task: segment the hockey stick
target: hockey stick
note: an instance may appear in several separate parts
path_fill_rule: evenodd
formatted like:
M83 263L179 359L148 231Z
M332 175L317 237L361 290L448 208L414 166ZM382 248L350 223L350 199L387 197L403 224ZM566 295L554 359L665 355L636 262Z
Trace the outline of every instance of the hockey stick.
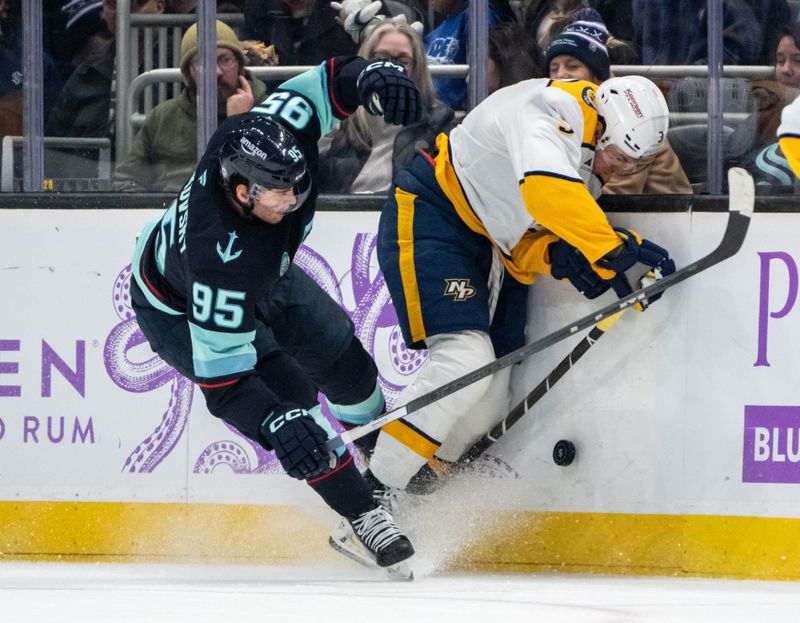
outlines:
M580 359L617 321L628 309L623 310L611 315L597 323L589 332L524 399L511 409L506 417L478 440L456 461L455 465L462 467L478 458L519 420L540 400L547 394L550 390Z
M342 446L381 428L391 422L404 417L416 411L500 370L515 364L578 332L590 328L598 322L666 290L731 257L739 251L745 239L754 205L754 187L752 178L744 169L732 168L728 170L729 192L729 209L727 226L719 245L708 254L682 268L627 296L611 303L582 318L448 383L412 400L405 405L397 408L366 424L343 433L327 441L325 446L328 451L333 451Z

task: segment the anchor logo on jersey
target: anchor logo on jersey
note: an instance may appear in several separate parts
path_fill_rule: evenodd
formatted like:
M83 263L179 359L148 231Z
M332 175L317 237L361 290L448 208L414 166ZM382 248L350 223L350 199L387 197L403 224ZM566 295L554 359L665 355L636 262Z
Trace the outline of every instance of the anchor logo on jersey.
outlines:
M235 252L232 252L232 248L235 241L238 237L235 231L229 233L229 240L227 246L223 252L223 250L220 243L217 243L216 250L223 263L227 263L236 259L241 255L242 251L241 249Z
M472 297L476 294L476 289L471 284L469 279L445 279L446 285L444 293L445 296L453 296L455 301L460 302Z

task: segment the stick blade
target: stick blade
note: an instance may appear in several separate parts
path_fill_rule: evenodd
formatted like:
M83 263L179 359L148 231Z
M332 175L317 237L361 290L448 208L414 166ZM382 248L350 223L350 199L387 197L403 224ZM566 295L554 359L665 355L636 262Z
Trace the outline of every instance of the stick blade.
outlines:
M729 211L733 211L738 212L746 216L752 215L754 209L755 195L754 181L749 172L742 168L736 167L728 169L729 203Z

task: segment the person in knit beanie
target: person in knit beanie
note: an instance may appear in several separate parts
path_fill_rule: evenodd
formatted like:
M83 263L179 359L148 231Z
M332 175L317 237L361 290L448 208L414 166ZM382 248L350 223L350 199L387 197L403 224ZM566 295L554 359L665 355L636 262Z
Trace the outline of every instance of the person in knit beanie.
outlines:
M175 97L159 104L149 112L142 127L137 134L130 151L118 165L113 176L114 190L173 191L179 190L193 170L197 160L196 145L196 123L198 64L197 29L196 23L188 29L182 38L180 65L186 87ZM249 111L255 103L263 100L267 92L266 86L262 81L247 76L245 69L246 56L245 47L231 28L222 22L216 21L216 73L218 116L219 124L228 117Z
M216 39L218 48L225 48L233 52L242 67L245 62L242 44L233 30L226 24L218 20L216 22ZM180 66L182 73L186 76L192 62L195 58L198 52L197 39L197 24L193 24L187 30L181 41L181 57Z
M610 62L607 44L609 35L601 16L595 9L585 8L576 12L571 23L555 38L550 43L546 52L546 66L551 67L552 62L562 56L572 57L585 64L594 75L598 83L607 80L610 76Z

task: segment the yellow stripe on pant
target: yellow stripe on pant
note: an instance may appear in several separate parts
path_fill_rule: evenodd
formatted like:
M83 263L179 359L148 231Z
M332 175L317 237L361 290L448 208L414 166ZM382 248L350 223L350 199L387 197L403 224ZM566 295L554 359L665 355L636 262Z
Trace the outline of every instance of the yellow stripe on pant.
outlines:
M382 432L390 436L401 444L420 456L426 459L431 459L441 444L434 443L431 439L426 437L416 430L400 420L396 420L381 428Z
M422 314L414 257L414 239L413 228L416 196L398 187L395 191L395 199L398 206L398 229L399 267L406 305L406 310L413 342L423 341L426 337Z

